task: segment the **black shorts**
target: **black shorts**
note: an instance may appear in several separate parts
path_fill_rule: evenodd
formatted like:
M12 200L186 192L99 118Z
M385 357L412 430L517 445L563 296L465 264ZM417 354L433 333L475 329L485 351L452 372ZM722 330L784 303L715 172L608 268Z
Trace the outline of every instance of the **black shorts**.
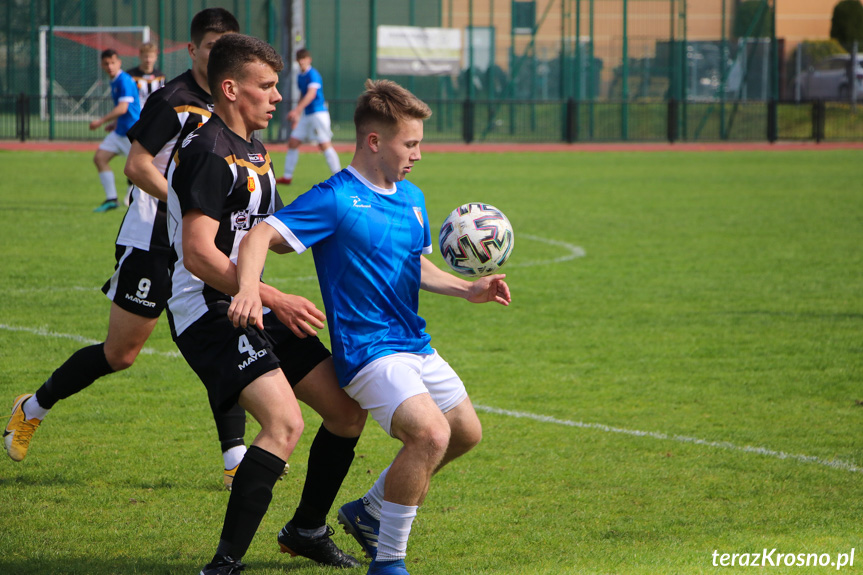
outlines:
M123 309L140 316L150 318L157 318L166 307L166 303L171 294L171 284L169 271L170 261L170 252L166 250L146 251L128 246L116 245L115 254L116 263L114 273L101 289L111 301Z
M289 328L277 320L274 313L269 313L264 316L265 329L251 328L235 328L227 316L228 302L218 302L216 306L186 329L175 340L180 351L190 366L207 388L211 404L223 409L236 403L241 391L256 379L274 369L281 367L290 384L294 386L322 361L331 356L330 351L315 337L297 338Z

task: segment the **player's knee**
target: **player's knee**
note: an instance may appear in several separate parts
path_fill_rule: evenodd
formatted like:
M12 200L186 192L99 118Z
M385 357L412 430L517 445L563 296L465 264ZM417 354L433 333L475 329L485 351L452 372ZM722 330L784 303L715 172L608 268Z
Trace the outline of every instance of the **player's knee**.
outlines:
M105 352L106 359L111 367L115 372L125 370L132 366L138 354L136 350L112 350L106 347Z
M431 425L420 430L413 436L412 441L413 447L427 451L431 459L439 459L446 453L451 437L450 428L446 425Z
M341 414L337 418L324 419L323 423L330 432L341 437L359 437L363 431L367 418L367 412L356 405L356 409L352 409Z
M453 430L450 442L451 446L460 454L466 453L478 445L482 439L482 428L478 421L476 425L460 428L457 430Z

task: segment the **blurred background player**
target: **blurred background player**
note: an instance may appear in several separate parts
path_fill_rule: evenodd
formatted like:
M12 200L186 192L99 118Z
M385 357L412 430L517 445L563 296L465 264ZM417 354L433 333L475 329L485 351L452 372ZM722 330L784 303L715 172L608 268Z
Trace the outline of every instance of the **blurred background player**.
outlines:
M107 114L91 122L89 126L90 130L94 130L106 124L106 131L110 131L99 146L94 156L94 160L106 198L104 202L94 209L95 212L105 212L117 208L117 194L114 174L109 165L110 160L118 155L127 156L131 145L126 134L139 118L141 110L140 96L137 85L130 75L122 70L122 61L114 49L106 49L101 54L101 67L110 78L111 96L115 107Z
M210 8L197 13L191 21L189 50L192 68L174 79L148 101L139 121L127 132L132 144L124 172L138 184L132 189L131 202L115 242L116 271L102 289L111 301L108 332L105 342L77 350L34 394L25 394L17 397L4 435L7 452L14 461L21 461L25 457L33 434L47 413L57 402L83 390L99 378L131 366L155 327L170 294L170 252L166 216L167 182L167 165L176 148L186 135L210 118L212 99L207 82L207 65L211 47L222 35L239 31L239 24L231 13L221 8ZM213 409L224 461L224 485L230 489L235 471L244 453L245 411L237 404L227 410Z
M132 77L138 86L140 102L142 109L146 103L147 98L154 92L165 85L166 77L159 69L155 67L158 57L158 50L155 44L148 42L142 44L139 49L139 65L127 71Z
M339 158L332 144L331 120L325 100L322 77L318 71L312 67L312 56L308 50L302 48L296 52L296 59L301 71L297 78L301 98L297 104L286 116L292 128L285 160L283 177L276 179L278 184L290 184L299 158L299 146L304 142L316 142L326 161L331 173L335 174L341 169Z

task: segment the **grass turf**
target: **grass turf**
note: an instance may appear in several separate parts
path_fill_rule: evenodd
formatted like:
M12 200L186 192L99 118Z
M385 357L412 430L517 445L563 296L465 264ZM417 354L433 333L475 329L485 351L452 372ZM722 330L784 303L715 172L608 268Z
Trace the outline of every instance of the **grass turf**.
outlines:
M860 153L849 151L781 152L657 153L428 154L410 177L425 191L431 222L440 222L458 203L489 202L506 212L517 234L514 255L505 267L514 302L507 310L423 293L420 304L435 346L464 378L485 427L483 444L439 474L414 526L407 563L412 574L712 573L752 571L752 567L714 567L714 552L838 555L860 547L861 485L863 273ZM202 386L175 351L164 317L135 365L58 404L38 431L24 463L0 460L0 572L45 574L194 573L213 555L225 508L218 445ZM102 195L88 153L1 152L6 171L0 204L9 221L0 230L4 270L0 277L0 396L8 407L19 393L31 392L78 347L105 338L108 304L98 289L113 269L113 244L122 211L92 214ZM320 573L313 563L278 555L275 536L298 500L317 416L304 408L307 430L291 461L291 472L275 489L273 503L245 560L253 574ZM398 447L370 420L337 504L364 492ZM266 276L275 286L320 301L311 256L270 256ZM281 190L286 201L327 174L320 154L303 154L293 186ZM835 566L801 568L779 565L771 573L834 572ZM335 539L344 549L359 552L353 540L339 531ZM246 439L251 442L257 425L250 421ZM277 174L283 156L273 149Z

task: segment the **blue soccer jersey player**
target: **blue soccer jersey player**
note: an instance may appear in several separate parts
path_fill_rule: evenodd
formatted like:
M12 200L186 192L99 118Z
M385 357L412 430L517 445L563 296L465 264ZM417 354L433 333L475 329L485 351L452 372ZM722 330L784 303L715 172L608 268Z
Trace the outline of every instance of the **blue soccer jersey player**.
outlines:
M295 55L300 71L297 77L297 82L301 97L296 106L288 113L287 118L291 125L291 133L284 165L284 175L276 183L284 185L290 184L299 158L299 146L304 142L316 142L326 161L331 173L336 174L341 168L339 157L332 145L331 120L325 100L322 75L312 65L312 56L308 50L300 48Z
M101 52L101 68L111 78L110 85L114 108L107 114L91 122L89 126L90 130L94 130L105 124L110 132L101 143L94 156L94 161L107 199L93 211L102 212L117 208L117 194L114 176L108 163L117 155L128 156L131 144L126 135L129 130L139 119L141 108L138 86L130 75L122 70L122 62L115 50L108 49Z
M368 572L373 575L407 575L404 559L413 518L427 493L431 476L443 466L473 448L481 439L481 425L461 379L431 346L424 321L418 314L419 289L463 298L475 303L496 302L506 306L512 301L503 275L493 275L469 282L439 269L425 257L433 248L423 193L405 179L419 160L424 121L432 114L428 106L408 91L388 80L366 82L366 91L359 98L354 118L357 134L355 155L349 167L306 193L256 226L241 243L237 267L240 289L228 312L235 325L263 324L259 282L268 247L289 248L298 253L312 248L323 298L340 385L393 437L401 441L404 447L363 498L346 504L339 510L339 521L373 559ZM304 321L318 326L311 315Z

